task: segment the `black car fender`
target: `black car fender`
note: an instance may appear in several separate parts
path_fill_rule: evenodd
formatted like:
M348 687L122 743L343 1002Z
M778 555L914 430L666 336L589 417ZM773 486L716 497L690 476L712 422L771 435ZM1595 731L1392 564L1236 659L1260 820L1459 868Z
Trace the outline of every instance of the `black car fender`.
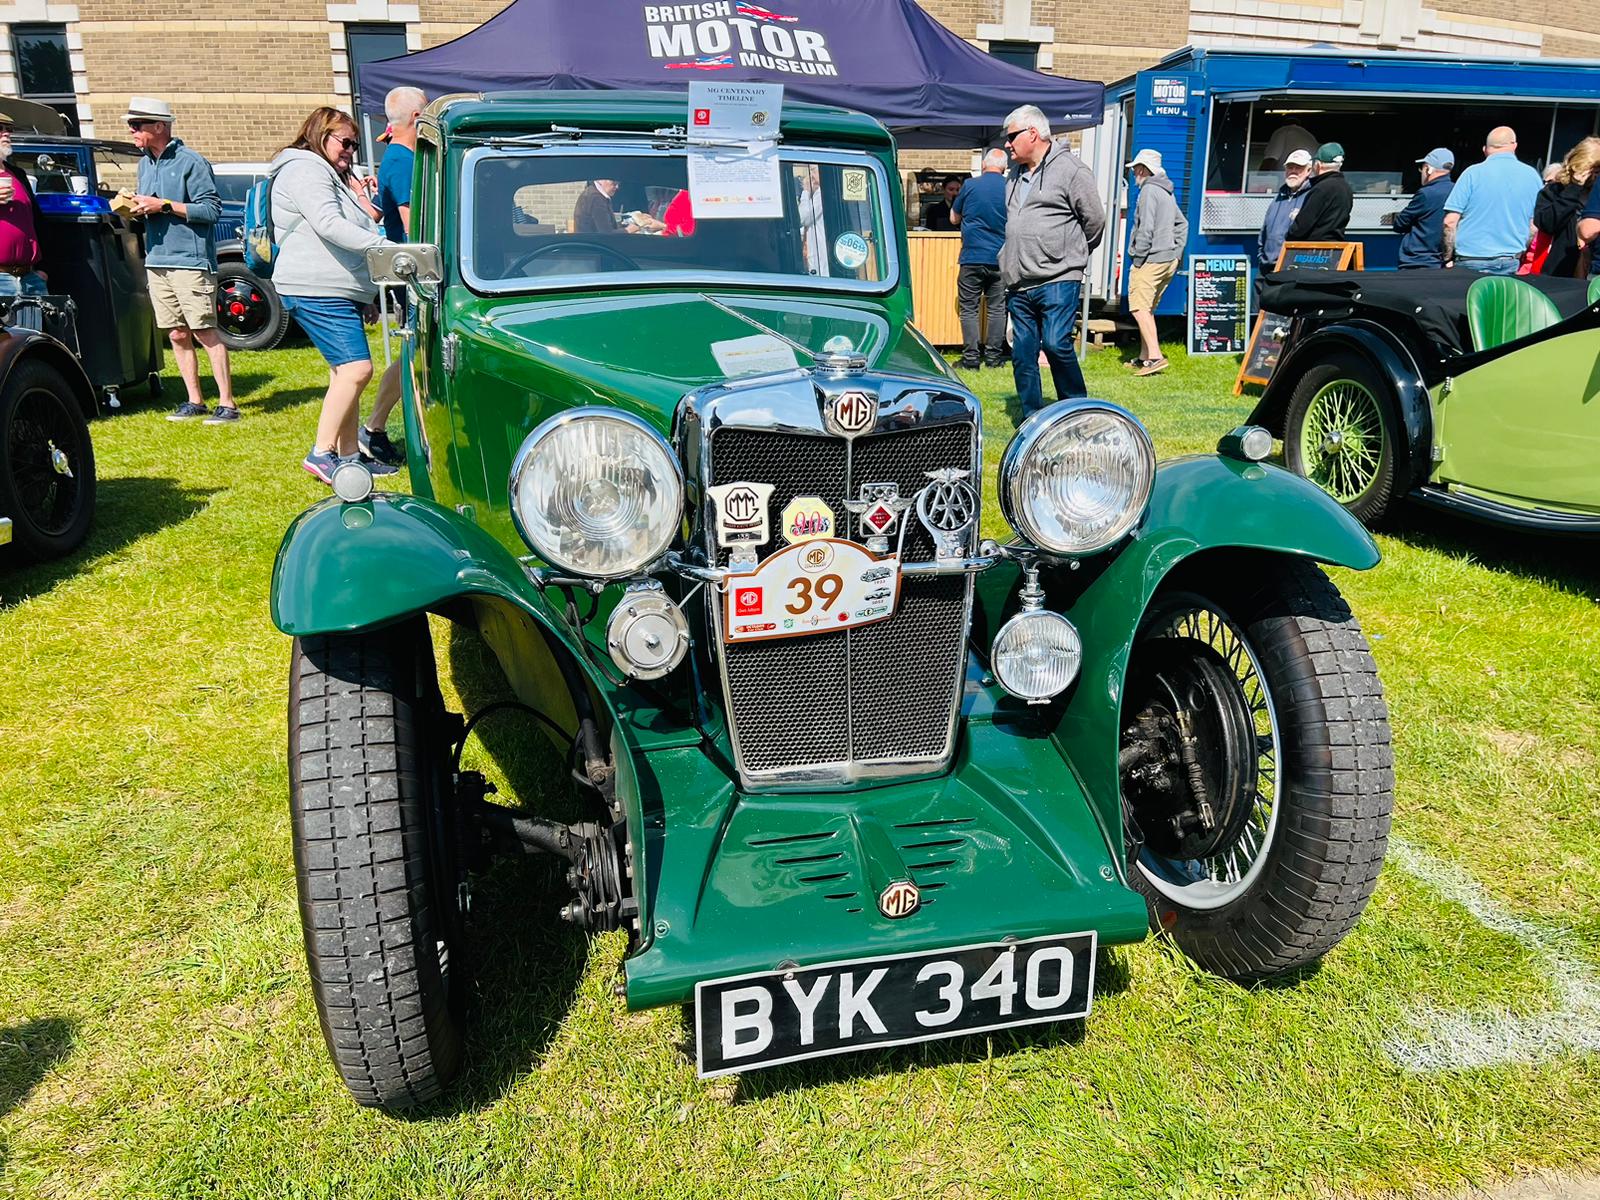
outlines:
M98 399L80 361L67 346L55 338L37 331L7 326L0 328L0 391L4 388L19 363L28 360L44 360L57 369L72 389L86 420L98 416Z
M1296 386L1306 372L1335 353L1353 353L1367 363L1389 386L1381 400L1390 406L1395 425L1401 435L1396 446L1396 478L1403 491L1424 483L1431 469L1432 416L1428 388L1411 352L1396 335L1375 322L1357 318L1322 326L1307 334L1293 337L1248 421L1268 428L1276 437L1283 437L1287 406Z

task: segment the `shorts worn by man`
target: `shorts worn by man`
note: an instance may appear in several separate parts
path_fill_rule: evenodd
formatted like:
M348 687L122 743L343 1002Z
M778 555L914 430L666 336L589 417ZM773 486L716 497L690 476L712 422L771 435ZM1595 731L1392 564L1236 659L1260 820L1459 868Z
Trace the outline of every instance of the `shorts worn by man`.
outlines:
M1443 256L1446 264L1492 274L1513 275L1518 268L1520 256L1528 243L1534 206L1544 183L1538 171L1516 158L1517 136L1513 128L1501 126L1491 130L1484 146L1485 160L1468 167L1454 185L1445 204Z
M1037 357L1042 349L1049 364L1058 400L1087 396L1087 389L1071 341L1088 256L1103 234L1106 216L1091 172L1074 154L1051 143L1049 122L1041 110L1031 105L1015 109L1005 120L1007 146L1017 163L1007 183L1007 228L999 260L1012 324L1014 380L1025 417L1044 407Z
M209 162L172 135L174 114L168 101L146 97L132 97L125 117L132 142L143 152L138 169L137 192L132 198L133 212L144 219L147 277L156 323L167 332L187 393L185 401L168 417L172 420L204 419L207 425L227 424L240 418L232 393L229 353L217 334L215 300L217 262L213 226L221 214L221 201ZM206 350L218 388L219 402L214 414L207 409L200 388L196 342Z
M981 174L964 182L949 209L961 232L961 249L958 261L957 298L963 337L963 351L960 365L967 369L1002 366L1006 322L1005 291L998 263L1006 226L1006 185L1004 174L1008 162L1005 152L994 148L984 155ZM980 361L980 302L987 304L987 324Z
M9 114L0 111L0 297L42 295L48 290L45 277L38 269L41 253L37 232L40 223L38 205L25 170L10 161L13 123ZM42 316L35 307L15 308L6 315L6 323L42 330Z

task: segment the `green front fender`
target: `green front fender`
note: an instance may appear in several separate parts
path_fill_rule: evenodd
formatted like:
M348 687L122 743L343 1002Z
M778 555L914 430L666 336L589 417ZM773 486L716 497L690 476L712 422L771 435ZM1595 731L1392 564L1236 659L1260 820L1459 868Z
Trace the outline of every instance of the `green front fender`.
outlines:
M1288 555L1365 571L1381 561L1378 548L1364 527L1334 500L1310 483L1281 468L1215 456L1198 456L1170 461L1158 470L1147 515L1132 540L1110 555L1085 561L1077 570L1057 568L1044 571L1047 606L1067 615L1080 632L1084 652L1079 679L1063 706L1053 735L1078 771L1111 845L1121 845L1121 809L1117 759L1123 683L1133 638L1161 584L1178 565L1208 552L1239 550ZM1016 607L1013 571L980 576L980 598L991 631Z

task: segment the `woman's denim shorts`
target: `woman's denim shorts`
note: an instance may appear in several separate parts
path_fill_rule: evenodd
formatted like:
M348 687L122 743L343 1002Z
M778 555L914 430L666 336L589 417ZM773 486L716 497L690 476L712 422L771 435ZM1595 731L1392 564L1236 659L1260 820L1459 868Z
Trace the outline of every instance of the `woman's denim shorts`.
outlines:
M317 298L282 295L281 299L285 307L331 367L335 368L355 361L370 361L371 357L362 318L364 304L345 298Z

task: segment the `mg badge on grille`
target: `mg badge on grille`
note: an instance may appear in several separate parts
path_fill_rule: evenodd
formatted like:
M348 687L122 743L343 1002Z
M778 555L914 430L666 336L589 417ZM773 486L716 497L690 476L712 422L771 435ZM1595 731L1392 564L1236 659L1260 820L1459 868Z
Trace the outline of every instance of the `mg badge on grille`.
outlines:
M706 489L716 507L716 532L718 545L724 547L755 546L769 541L768 501L775 485L740 481Z
M835 432L847 437L853 437L869 430L875 422L877 411L876 401L869 393L858 390L847 390L830 399L826 408L829 421Z
M934 538L936 559L955 559L965 557L967 535L977 521L978 495L966 480L971 472L956 468L943 468L925 473L931 482L921 490L915 502L919 519Z
M835 519L833 511L819 496L796 496L782 511L780 530L785 540L792 544L819 538L833 537L835 528Z
M859 500L846 501L846 507L856 517L867 546L872 552L882 554L888 552L888 537L903 511L911 506L911 501L900 497L897 484L891 482L863 483Z
M920 906L920 891L914 883L902 880L890 884L880 895L878 901L880 911L885 917L896 919L908 916Z

